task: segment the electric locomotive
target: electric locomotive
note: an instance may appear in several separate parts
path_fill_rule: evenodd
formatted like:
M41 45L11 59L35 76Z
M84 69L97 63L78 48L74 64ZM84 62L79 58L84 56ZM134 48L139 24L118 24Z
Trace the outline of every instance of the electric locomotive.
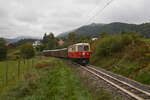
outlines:
M62 58L67 58L79 63L83 65L84 65L88 64L90 56L91 56L91 52L89 43L79 43L72 45L67 48L52 50L44 50L43 53L45 56L50 56Z

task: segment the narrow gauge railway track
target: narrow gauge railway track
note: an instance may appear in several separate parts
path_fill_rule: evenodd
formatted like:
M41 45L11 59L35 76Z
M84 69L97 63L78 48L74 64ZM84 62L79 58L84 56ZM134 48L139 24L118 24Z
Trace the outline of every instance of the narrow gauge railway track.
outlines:
M103 80L112 86L122 91L132 98L134 100L150 100L150 93L141 89L138 88L124 81L118 79L102 71L90 66L91 65L87 65L86 67L80 65L80 67L89 72L100 79Z

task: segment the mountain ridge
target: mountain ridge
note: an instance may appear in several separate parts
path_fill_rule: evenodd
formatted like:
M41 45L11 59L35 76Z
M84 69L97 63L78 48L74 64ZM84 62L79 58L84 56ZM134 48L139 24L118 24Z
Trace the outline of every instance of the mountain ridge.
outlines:
M20 37L10 38L12 39L7 38L3 38L7 41L6 42L10 43L14 43L20 41L18 40L27 39L41 39L37 37L27 36L18 36Z
M150 37L150 23L136 24L132 24L120 22L112 22L114 23L104 24L98 23L94 23L87 25L82 26L70 32L65 32L62 34L58 35L58 37L66 37L69 33L74 32L78 35L83 36L89 37L90 36L98 36L100 33L105 32L109 34L118 34L125 31L133 31L137 33L140 33L147 36L148 37Z

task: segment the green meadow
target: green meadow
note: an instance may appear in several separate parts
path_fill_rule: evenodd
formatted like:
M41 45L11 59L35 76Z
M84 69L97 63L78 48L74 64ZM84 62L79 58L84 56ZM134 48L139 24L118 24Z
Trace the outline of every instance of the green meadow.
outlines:
M34 64L36 64L39 60L39 58L35 58L33 59L25 60L25 63L24 60L20 60L20 64L18 66L19 60L11 61L0 61L0 92L1 92L6 89L9 88L9 87L14 85L18 79L22 78L25 73L32 69L33 69Z

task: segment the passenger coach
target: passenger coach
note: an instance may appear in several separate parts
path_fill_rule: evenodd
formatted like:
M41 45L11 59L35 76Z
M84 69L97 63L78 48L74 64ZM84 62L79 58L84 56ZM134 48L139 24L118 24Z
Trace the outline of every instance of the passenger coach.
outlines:
M84 65L87 64L88 64L90 56L91 56L90 46L89 43L79 43L72 45L67 48L52 50L44 50L43 52L45 56L50 56L63 58L67 58L77 62Z

